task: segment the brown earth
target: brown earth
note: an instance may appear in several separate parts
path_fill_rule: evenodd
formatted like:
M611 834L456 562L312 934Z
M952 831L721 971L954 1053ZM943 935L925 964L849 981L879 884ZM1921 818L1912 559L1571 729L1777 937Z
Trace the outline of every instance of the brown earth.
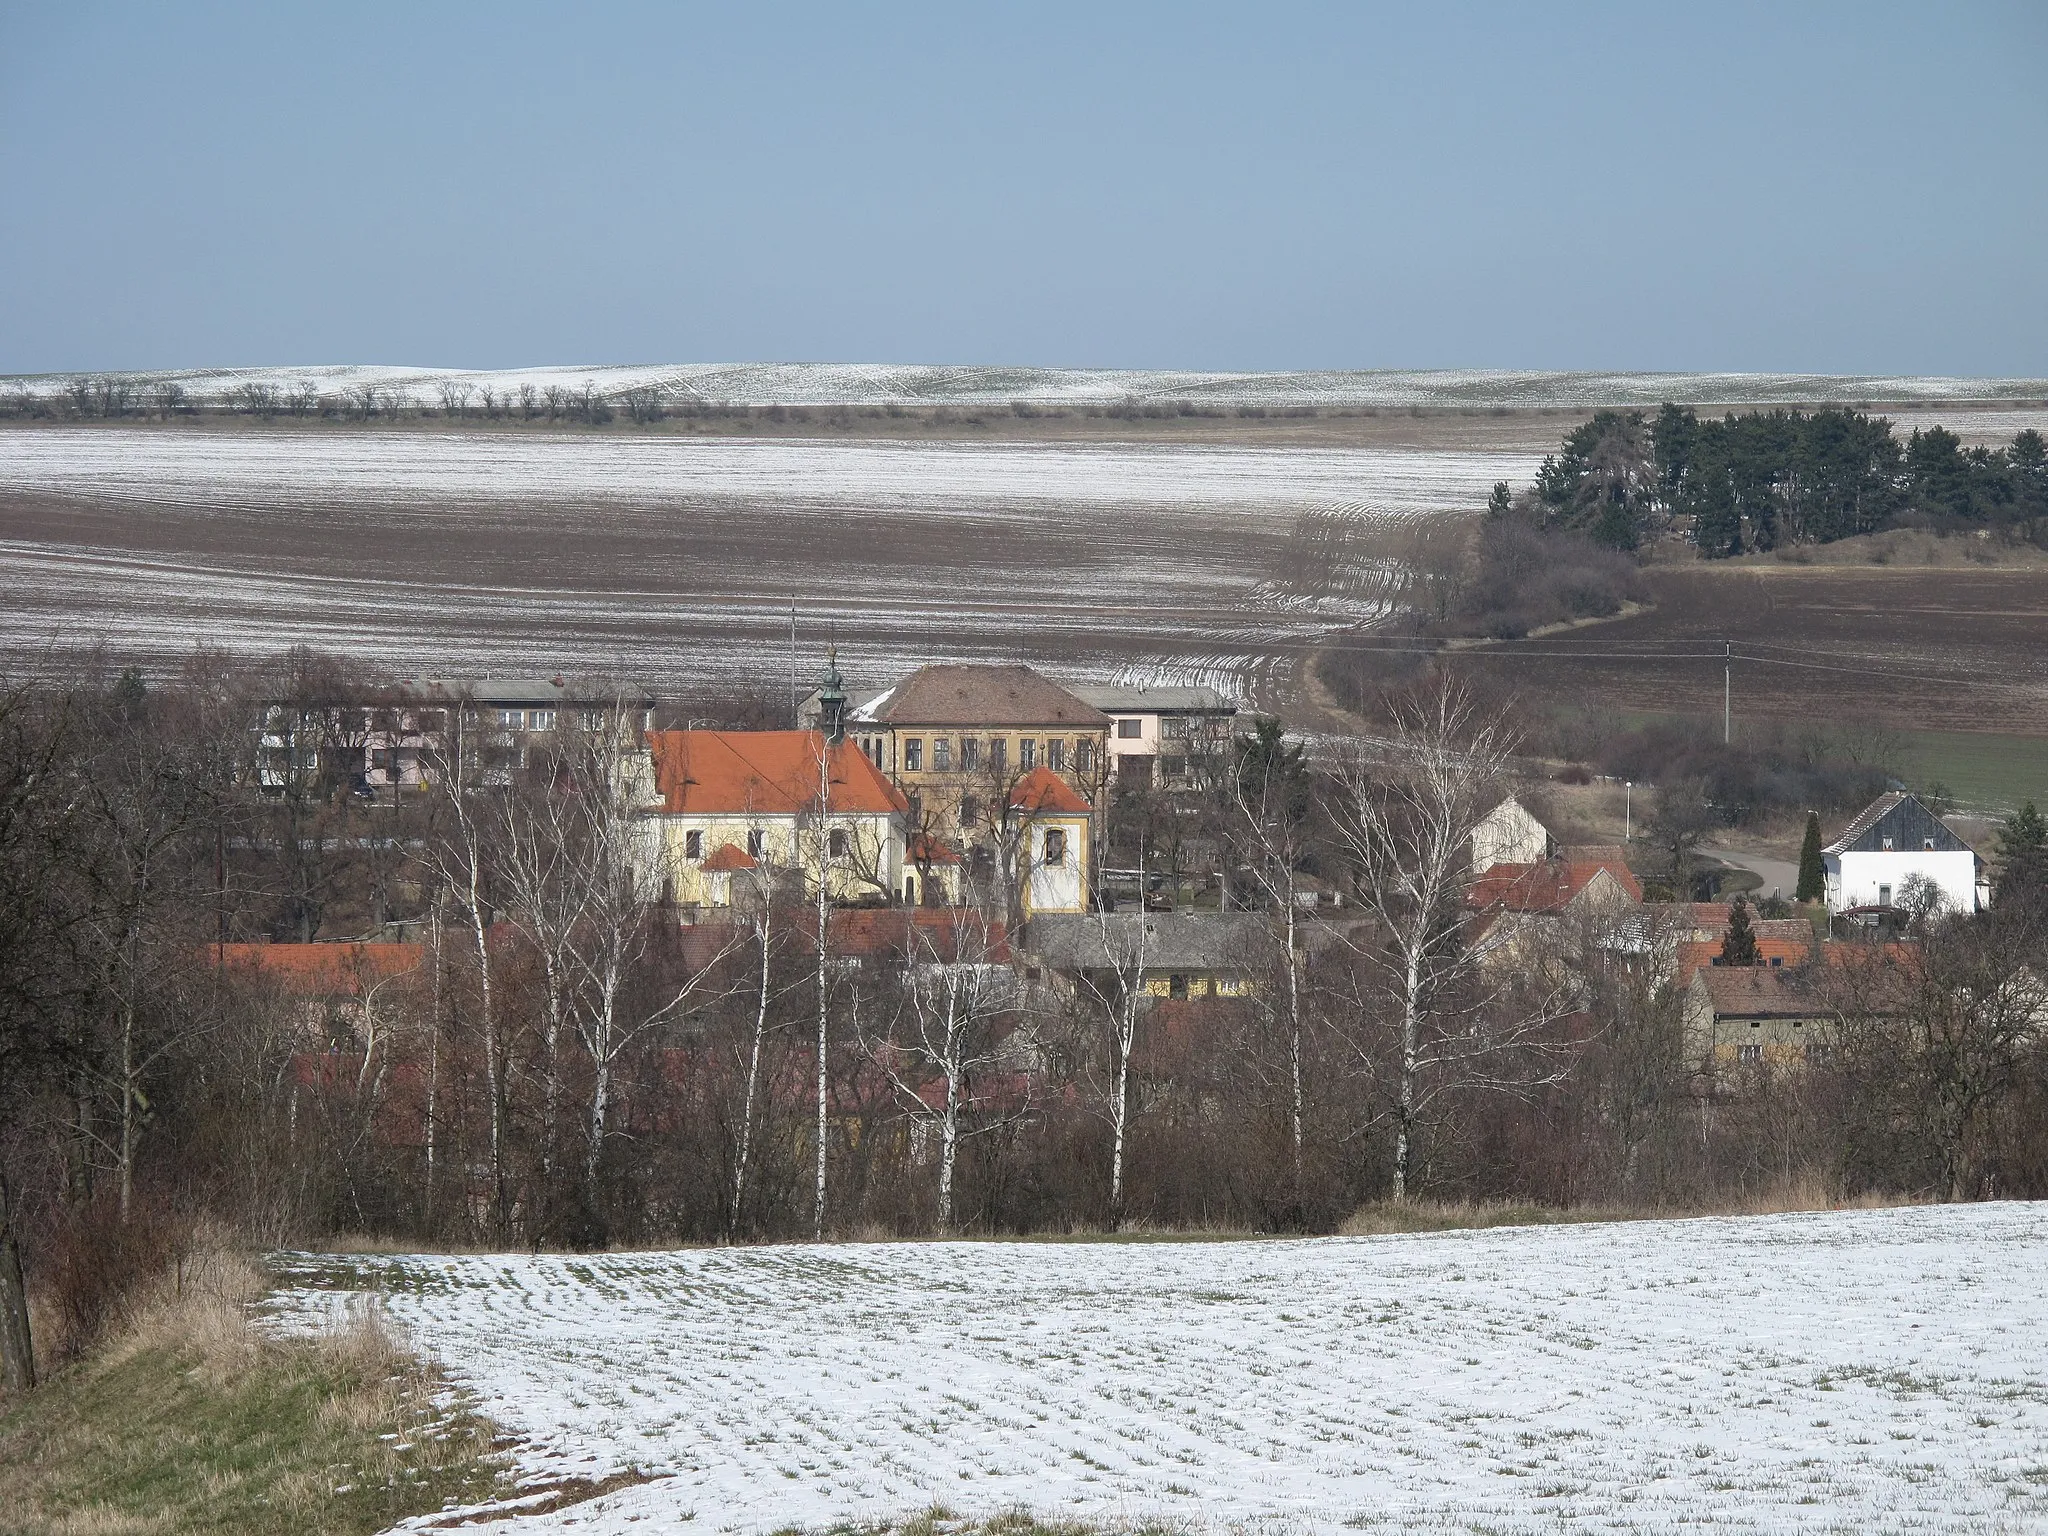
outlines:
M1622 712L1713 714L1723 706L1724 641L1734 653L1733 702L1737 719L1874 719L1899 728L2048 735L2048 568L1854 568L1783 565L1732 567L1695 564L1645 570L1653 605L1644 611L1545 640L1481 644L1465 653L1473 667L1524 693L1551 701L1587 701Z

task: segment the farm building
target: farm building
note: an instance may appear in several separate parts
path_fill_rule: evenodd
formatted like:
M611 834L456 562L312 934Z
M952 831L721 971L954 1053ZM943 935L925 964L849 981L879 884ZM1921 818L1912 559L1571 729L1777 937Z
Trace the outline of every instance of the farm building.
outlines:
M1912 794L1895 791L1881 796L1862 811L1822 853L1826 872L1826 902L1830 913L1894 907L1907 896L1909 883L1924 882L1938 893L1945 910L1964 912L1977 910L1978 862L1976 852Z

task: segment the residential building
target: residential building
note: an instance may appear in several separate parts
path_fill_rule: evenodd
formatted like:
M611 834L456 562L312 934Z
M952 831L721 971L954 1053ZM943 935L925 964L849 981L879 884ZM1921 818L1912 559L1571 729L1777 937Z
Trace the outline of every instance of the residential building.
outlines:
M1882 910L1896 906L1908 895L1908 885L1923 882L1937 892L1946 911L1973 912L1978 906L1978 859L1973 849L1912 794L1895 791L1881 796L1864 809L1823 852L1826 903L1830 913Z
M814 894L821 882L832 902L886 904L904 889L909 803L854 743L817 731L738 732L682 730L647 733L652 799L645 812L644 855L649 886L693 915L764 897L779 886Z
M347 702L277 701L265 703L257 741L257 781L267 789L280 790L299 776L326 775L366 793L428 787L457 751L474 750L481 782L503 782L527 762L534 745L569 724L589 728L609 721L636 735L652 726L653 700L638 691L627 694L557 676L549 678L417 678L370 690Z
M1168 788L1196 787L1216 782L1231 764L1239 711L1236 703L1217 690L1204 686L1142 686L1087 684L1074 686L1073 695L1110 718L1107 745L1108 780L1112 783L1146 782Z
M1573 857L1551 857L1532 862L1503 862L1492 865L1475 880L1467 895L1468 905L1479 911L1530 914L1557 914L1573 908L1612 908L1640 904L1643 890L1617 848L1583 848L1568 850Z

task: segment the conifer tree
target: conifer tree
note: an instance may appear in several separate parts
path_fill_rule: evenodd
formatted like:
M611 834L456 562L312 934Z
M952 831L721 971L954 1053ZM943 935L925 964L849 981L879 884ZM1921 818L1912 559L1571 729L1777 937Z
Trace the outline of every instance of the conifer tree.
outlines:
M1818 901L1824 897L1826 873L1822 853L1820 826L1817 813L1809 812L1800 854L1795 899L1802 903Z
M1502 481L1494 483L1487 507L1488 516L1497 519L1506 517L1513 511L1513 496L1508 482Z
M1720 958L1722 966L1756 966L1759 962L1759 954L1746 899L1738 894L1732 906L1730 924L1724 935Z
M2007 818L2000 832L1999 853L2000 869L1994 895L1995 902L2001 905L2017 902L2048 902L2048 822L2029 800L2020 811Z

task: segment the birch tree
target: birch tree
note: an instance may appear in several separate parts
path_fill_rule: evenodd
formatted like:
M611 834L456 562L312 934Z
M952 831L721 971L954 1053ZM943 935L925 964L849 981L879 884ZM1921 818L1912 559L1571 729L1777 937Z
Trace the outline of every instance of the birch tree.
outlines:
M1370 752L1356 745L1337 765L1327 800L1336 845L1370 925L1367 936L1350 942L1364 973L1349 1031L1369 1074L1390 1076L1394 1133L1392 1198L1405 1201L1412 1192L1418 1127L1440 1099L1457 1090L1525 1091L1557 1079L1564 1069L1549 1035L1570 1002L1558 985L1529 991L1510 965L1490 977L1482 961L1506 938L1507 925L1497 925L1491 940L1473 944L1464 919L1463 903L1473 830L1497 797L1512 752L1512 738L1498 721L1485 719L1463 684L1448 677L1396 709L1392 736Z
M1018 979L1008 965L1003 929L983 913L960 913L944 924L922 924L906 913L902 979L890 1028L867 1046L915 1126L939 1139L939 1159L936 1189L936 1224L941 1233L952 1232L955 1222L955 1174L962 1140L1000 1127L1004 1117L970 1123L975 1109L974 1079L1004 1061L1008 1022L1014 1018L1019 999ZM941 1100L935 1105L926 1097L927 1087L936 1080Z

